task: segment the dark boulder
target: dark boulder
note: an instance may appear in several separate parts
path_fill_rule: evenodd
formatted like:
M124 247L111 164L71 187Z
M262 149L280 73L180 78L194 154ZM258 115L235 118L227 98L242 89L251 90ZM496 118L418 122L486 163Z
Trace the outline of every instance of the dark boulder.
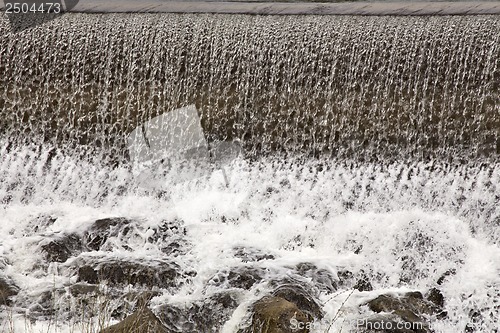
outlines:
M432 332L425 318L430 316L437 317L443 314L443 309L429 301L424 299L422 293L417 291L397 295L387 294L381 295L367 303L368 307L380 315L369 317L366 321L367 325L370 324L370 328L381 328L377 330L366 329L362 332L387 332L404 333L408 332L421 333ZM397 330L387 328L396 326ZM403 324L396 325L399 322Z
M426 297L427 300L433 303L437 306L441 308L445 307L444 306L444 297L442 293L439 289L435 288L431 288L427 294Z
M449 270L448 270L440 276L441 277L437 280L437 284L439 285L442 285L449 277L454 275L456 274L456 270L455 269L451 269Z
M263 279L265 274L265 270L261 268L257 268L246 266L241 267L236 267L229 270L223 270L219 272L208 281L209 285L219 286L223 286L226 288L236 288L248 290L254 286L257 283L261 282Z
M256 262L264 260L274 260L275 256L271 254L267 253L264 252L258 249L249 247L236 247L232 250L234 250L234 256L241 259L244 263L252 262Z
M70 257L78 254L82 252L83 248L82 243L80 237L76 234L69 234L49 241L42 245L41 246L42 251L44 254L47 261L52 262L63 262L67 261Z
M96 270L95 270L90 266L86 265L81 267L78 270L78 277L77 281L79 282L81 281L86 282L90 284L98 284L99 282L99 278Z
M165 305L160 308L159 313L159 317L169 330L180 333L187 332L219 332L221 328L227 321L239 304L237 294L230 291L224 291L212 295L202 300L193 303L186 308L182 308L171 305Z
M355 289L359 291L372 291L373 289L373 287L371 283L367 278L362 277L360 278L359 278L353 287L353 289Z
M0 277L0 305L9 305L12 297L18 294L19 290L19 288L11 281L9 279Z
M142 308L137 310L119 323L111 326L100 331L102 333L171 333L148 308Z
M248 290L255 284L263 280L263 274L262 270L254 269L246 269L239 271L230 271L227 277L229 282L229 287L239 288Z
M339 280L339 286L346 289L355 289L359 291L372 291L373 287L369 279L364 271L361 271L355 275L351 272L347 270L341 270L337 272Z
M285 282L276 288L273 293L273 296L281 298L286 300L292 303L305 314L312 318L319 319L323 318L323 312L321 308L314 298L312 294L305 289L303 285L296 283Z
M170 256L176 256L185 253L186 249L189 245L185 238L187 231L182 220L176 219L172 221L164 221L158 226L152 229L155 233L148 238L148 242L155 244L159 247L162 252Z
M210 296L201 304L196 304L190 311L191 314L190 319L198 323L195 331L202 332L216 331L213 329L219 330L229 318L239 304L236 294L229 292L221 292Z
M75 283L70 286L69 289L70 294L74 297L79 297L89 295L98 294L99 290L99 288L97 285L84 283Z
M130 228L131 221L125 218L107 218L101 219L95 221L91 227L85 233L84 237L86 246L91 250L97 251L102 249L106 242L110 237L125 236L130 232L131 226Z
M110 285L119 285L124 286L128 285L139 286L150 288L154 287L163 288L168 288L176 285L176 278L180 276L179 268L176 264L169 262L160 262L142 263L123 261L107 261L99 264L94 268L88 265L78 269L78 281L82 281L93 284L106 281Z
M66 294L66 290L63 288L55 288L57 289L44 290L30 297L29 309L29 313L30 317L43 320L49 320L51 317L52 319L58 310L61 315L57 317L60 319L67 319L71 315L68 308L65 308L65 306L55 306L61 299L65 298Z
M319 268L315 265L310 263L300 263L295 267L296 271L299 276L307 278L311 280L312 285L321 291L329 293L336 291L338 288L338 281L333 273L323 268Z
M312 322L312 318L298 308L297 305L283 298L274 296L266 296L255 303L252 310L253 313L251 325L248 327L239 331L238 333L309 333L308 325Z
M422 321L424 315L437 315L442 312L442 309L435 305L434 303L424 300L423 295L418 291L416 292L410 292L395 296L391 295L381 295L367 303L371 310L378 313L383 312L388 312L396 314L406 321Z
M182 221L176 220L169 222L165 221L157 227L145 229L138 221L131 220L121 217L97 219L88 230L84 234L84 243L89 250L98 251L107 251L112 249L116 245L108 240L115 238L121 239L122 249L131 250L126 244L126 239L132 237L142 237L147 230L153 231L146 240L148 243L155 244L164 253L170 256L176 256L186 252L187 245L189 245L185 238L186 234L186 230Z

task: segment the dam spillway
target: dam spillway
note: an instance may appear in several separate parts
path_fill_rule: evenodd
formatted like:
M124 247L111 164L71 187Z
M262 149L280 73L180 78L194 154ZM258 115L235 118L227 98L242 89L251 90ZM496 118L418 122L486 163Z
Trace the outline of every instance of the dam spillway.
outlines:
M500 213L500 15L491 12L469 15L257 15L198 13L104 13L83 9L15 31L5 13L0 13L0 285L6 281L13 285L5 303L0 301L0 322L21 328L28 319L32 330L96 331L132 312L137 295L148 294L149 306L171 332L237 332L252 325L252 304L265 295L289 295L282 291L298 285L311 301L304 313L329 321L323 331L341 330L338 314L351 321L364 316L364 301L382 295L420 289L427 300L429 290L439 289L448 315L432 325L438 332L493 332L498 322ZM173 171L153 180L163 184L160 190L142 187L127 150L127 135L157 115L193 104L197 109L208 144L238 140L243 154L227 167L229 183L224 186L220 170L205 178L179 183ZM85 327L77 319L87 315Z

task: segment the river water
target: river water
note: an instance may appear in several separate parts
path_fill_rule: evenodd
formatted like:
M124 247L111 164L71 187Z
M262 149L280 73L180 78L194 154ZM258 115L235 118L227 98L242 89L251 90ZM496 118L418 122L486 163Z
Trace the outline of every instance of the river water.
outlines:
M20 288L12 306L2 308L5 331L86 331L78 321L79 308L67 288L76 282L77 267L83 263L124 260L154 264L167 259L175 261L180 271L197 273L177 288L160 288L150 304L154 312L166 304L184 307L229 288L226 284L210 284L215 274L249 265L233 254L235 248L248 248L270 255L275 259L257 262L270 280L289 274L289 267L307 261L335 275L342 269L369 277L374 291L355 291L343 305L348 290L322 291L316 296L328 320L335 317L341 305L344 320L354 320L361 315L358 305L384 292L431 289L444 274L448 277L440 285L448 316L432 325L438 332L461 332L476 316L476 332L491 332L498 327L500 288L500 54L500 20L498 16L360 17L139 14L66 14L54 20L14 34L5 15L0 22L0 271ZM127 152L127 135L140 124L167 111L195 104L208 144L238 140L243 153L224 167L228 185L220 169L211 170L203 177L180 182L175 171L166 172L156 179L161 190L143 187ZM84 235L97 218L123 217L137 222L135 232L110 238L106 249L77 253L63 261L47 263L41 248L48 240L71 234ZM236 332L238 325L248 320L248 306L268 291L265 281L238 292L239 306L215 331ZM149 242L150 236L166 221L176 221L185 229L183 250L174 256L167 255L161 242ZM62 291L49 315L43 309L43 295L54 290ZM329 332L339 331L341 323L336 321Z

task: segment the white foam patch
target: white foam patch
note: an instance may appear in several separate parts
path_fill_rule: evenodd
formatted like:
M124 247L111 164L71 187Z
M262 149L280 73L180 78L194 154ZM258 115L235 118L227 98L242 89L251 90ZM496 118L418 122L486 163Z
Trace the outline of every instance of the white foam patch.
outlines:
M103 177L103 170L61 160L59 167L53 164L53 171L29 182L37 184L26 202L21 195L28 183L11 168L22 168L22 155L8 156L0 164L4 178L0 185L0 193L8 194L14 182L18 182L14 197L6 200L0 210L0 258L6 263L3 273L11 277L18 286L34 295L58 286L67 286L75 277L65 276L64 264L39 265L43 261L39 245L44 238L69 233L83 234L96 219L108 217L126 217L140 222L144 228L132 239L116 239L116 250L105 254L107 259L163 260L164 256L159 249L145 244L152 231L147 231L165 221L182 220L190 248L179 260L182 268L197 271L197 276L174 293L166 293L153 299L153 307L166 303L188 304L217 291L217 287L206 288L206 282L219 271L245 265L234 254L234 247L252 248L274 256L276 260L263 260L256 264L277 277L286 275L290 267L302 262L310 262L335 274L341 269L366 274L375 288L373 292L343 290L319 296L328 321L335 319L329 332L339 330L343 322L356 319L366 310L359 305L382 293L410 290L425 291L434 286L440 277L453 270L440 287L446 301L445 308L449 316L434 325L437 331L447 332L464 330L470 311L481 311L484 331L491 331L498 325L493 316L500 289L500 250L496 241L498 233L494 219L500 215L498 200L499 168L495 166L487 178L481 169L465 169L428 171L427 165L393 165L384 169L370 165L349 166L332 164L330 170L315 171L307 166L263 161L253 165L239 159L227 168L230 184L226 188L219 174L176 185L162 194L145 192L135 186L124 169L105 170L115 177ZM240 293L242 303L224 327L222 332L231 333L246 316L249 305L266 292L265 285ZM32 331L79 332L77 323L52 329L50 322L37 322L29 325ZM25 332L22 316L15 319L13 332ZM54 217L54 222L44 228L41 217ZM119 250L119 242L129 245L133 250ZM131 184L120 194L114 189L125 184ZM18 317L25 311L21 307L13 310ZM412 167L414 176L406 177ZM482 210L477 212L478 201Z

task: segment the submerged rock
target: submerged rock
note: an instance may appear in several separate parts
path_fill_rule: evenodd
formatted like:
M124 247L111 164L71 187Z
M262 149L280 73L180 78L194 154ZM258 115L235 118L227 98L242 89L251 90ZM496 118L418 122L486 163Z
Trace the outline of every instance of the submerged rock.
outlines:
M115 217L96 220L88 230L84 233L83 240L87 249L91 251L108 251L117 246L126 250L132 250L128 243L128 239L141 238L146 242L155 245L164 253L170 256L177 256L186 252L186 249L189 245L186 239L186 230L182 221L178 220L168 221L164 221L158 226L151 228L146 228L138 221L131 220L123 217ZM117 239L117 241L112 240Z
M212 295L200 301L196 302L185 308L168 305L162 306L159 312L159 317L169 330L180 333L189 332L219 332L220 329L230 317L239 304L238 294L231 291L224 291Z
M275 256L271 254L267 253L265 253L259 249L246 247L236 247L232 250L234 250L234 256L241 259L244 263L252 262L256 262L264 260L274 260Z
M410 292L399 295L393 295L387 294L381 295L367 303L368 307L379 315L368 317L362 326L365 330L362 332L385 332L404 333L408 332L423 333L433 332L426 321L426 317L431 316L437 317L443 314L442 308L431 302L424 299L422 293L418 292Z
M302 312L306 314L311 318L321 319L323 316L323 312L321 308L318 303L314 300L313 296L302 286L298 284L291 283L287 283L280 286L273 291L273 296L277 297L282 298L296 305L298 309Z
M255 284L263 280L263 274L262 270L256 269L245 269L236 272L234 271L229 272L227 278L230 286L232 287L239 288L247 290L251 288Z
M219 272L209 280L209 285L219 286L223 286L226 288L237 288L247 290L251 289L255 284L260 282L264 279L265 273L265 269L261 268L249 267L246 266L242 267L237 267L230 270L223 270Z
M151 311L150 309L146 308L139 309L119 323L111 326L100 331L100 333L170 333L170 332Z
M131 221L125 218L119 218L108 218L96 220L89 230L84 235L86 246L91 250L99 251L105 244L109 237L114 237L120 235L126 236L130 230L129 223L130 225Z
M75 234L70 234L59 238L52 240L45 244L41 245L42 251L44 252L46 260L50 262L65 262L72 256L82 252L83 249L81 240L79 236Z
M186 249L189 245L185 237L187 235L187 231L182 220L175 219L172 221L163 221L161 225L151 229L155 233L148 238L148 242L155 244L159 247L161 251L167 255L172 256L176 256L185 253Z
M77 281L79 282L81 281L86 282L90 284L95 284L99 283L99 278L96 270L94 270L91 266L85 265L87 266L83 266L78 269L78 277Z
M315 288L319 289L321 291L330 293L336 291L338 288L338 282L336 278L333 273L323 268L320 268L315 265L311 263L299 263L296 267L297 274L303 277L310 279Z
M339 286L345 289L355 289L359 291L372 291L373 287L369 279L364 271L360 271L355 275L351 272L347 270L341 270L337 272L339 280Z
M303 263L297 266L291 274L301 274L290 278L270 282L270 286L275 288L272 294L263 298L254 304L253 309L252 322L250 326L239 333L295 333L299 332L304 333L309 331L314 321L322 319L324 314L322 309L315 298L322 291L329 290L336 287L334 276L327 271L319 269L315 265Z
M176 282L176 278L180 275L179 268L176 264L169 262L151 262L150 264L124 261L109 261L100 263L94 268L88 265L79 268L78 275L78 280L92 284L104 282L110 285L120 285L124 286L131 285L135 286L166 288L175 286Z
M93 284L81 283L77 283L70 286L69 289L70 294L74 297L78 297L85 296L91 294L97 294L99 291L99 286Z
M35 295L30 295L28 311L30 319L43 320L50 320L58 311L58 318L64 320L69 319L73 314L69 310L69 305L63 301L66 297L67 293L65 288L52 288L39 291L37 291ZM23 298L27 296L26 293L22 293Z
M435 288L431 288L427 294L426 297L427 300L433 303L437 306L441 308L445 307L444 306L444 297L442 293L439 289Z
M0 278L0 305L6 305L10 304L11 298L13 296L17 295L19 291L19 289L13 282L8 280L8 279L1 277Z
M266 296L255 303L253 309L252 324L247 328L242 330L238 333L308 333L307 324L310 323L312 318L300 310L297 305L283 298L274 296Z
M408 321L415 321L422 320L422 315L436 315L442 312L442 309L438 307L434 304L428 301L424 300L423 295L418 291L416 292L409 292L402 295L395 296L391 295L381 295L374 299L368 302L368 305L371 310L378 313L381 312L391 312Z

